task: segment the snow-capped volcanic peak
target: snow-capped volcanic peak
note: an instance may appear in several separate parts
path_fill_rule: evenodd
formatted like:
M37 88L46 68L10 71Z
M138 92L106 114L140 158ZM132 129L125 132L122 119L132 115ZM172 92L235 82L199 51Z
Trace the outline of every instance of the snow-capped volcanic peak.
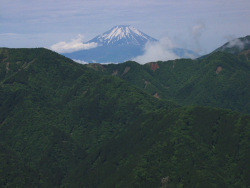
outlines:
M119 45L117 46L126 45L145 45L146 42L151 41L157 41L157 40L141 32L137 29L131 26L118 25L120 26L116 26L110 30L100 35L89 41L90 42L95 42L99 44L100 45Z
M116 27L112 29L110 33L106 33L101 36L106 39L111 40L117 37L118 38L120 39L135 35L141 36L142 37L146 39L147 39L147 37L143 35L140 31L135 28L131 26L116 26Z

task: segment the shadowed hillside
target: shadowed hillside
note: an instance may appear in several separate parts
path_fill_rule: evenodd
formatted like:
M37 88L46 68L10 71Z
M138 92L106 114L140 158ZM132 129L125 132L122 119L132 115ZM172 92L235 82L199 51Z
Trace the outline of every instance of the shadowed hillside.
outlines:
M182 107L174 102L163 99L174 99L179 102L188 105L193 103L188 100L198 95L203 101L206 93L214 88L208 84L215 84L219 79L223 85L233 70L240 71L234 76L243 75L242 82L246 77L244 70L248 68L248 63L235 56L226 56L228 64L224 63L225 53L218 53L216 57L200 61L182 60L152 63L142 66L134 62L127 62L123 64L104 66L93 64L91 68L78 64L73 61L58 54L43 48L31 49L16 49L0 48L0 183L0 187L108 187L153 187L157 188L162 186L177 187L244 187L250 186L249 177L249 147L249 115L243 115L226 109L198 106ZM204 90L204 95L188 92L187 84L193 81L198 82L191 87L193 91ZM242 83L235 80L222 87L228 88L232 82L241 91ZM181 95L180 86L188 96ZM161 71L167 73L168 77L164 77ZM221 87L220 82L216 87Z
M162 62L153 62L143 65L138 64L135 62L126 62L122 64L99 65L100 69L94 68L104 74L112 75L119 77L140 88L147 92L154 97L157 93L157 96L163 99L173 100L181 105L189 106L190 105L198 105L219 107L226 108L246 113L250 113L250 105L249 101L250 93L250 82L248 81L250 78L250 63L245 55L238 56L224 52L217 52L203 59L196 60L184 59ZM93 67L98 67L98 64L90 64L86 66Z

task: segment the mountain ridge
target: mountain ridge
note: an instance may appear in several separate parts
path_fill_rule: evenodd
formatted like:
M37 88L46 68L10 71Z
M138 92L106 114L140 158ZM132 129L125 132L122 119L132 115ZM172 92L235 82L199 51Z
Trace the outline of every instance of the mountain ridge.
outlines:
M220 107L228 108L245 113L250 113L250 104L247 99L250 95L249 82L243 81L249 79L250 64L244 56L240 56L218 51L210 55L203 59L192 60L190 59L181 59L166 61L151 62L144 65L137 64L130 61L120 64L101 65L102 69L94 69L104 74L112 75L119 77L140 88L147 92L152 96L156 95L161 98L175 101L181 105L196 105ZM85 65L91 68L94 64Z
M236 55L243 55L248 58L249 58L250 42L250 35L246 35L248 36L233 39L227 42L210 53L200 57L197 59L201 59L209 56L213 54L213 53L220 52L225 52Z
M241 76L245 71L249 79L248 67L246 60L234 55L223 52L218 52L204 60L194 60L186 59L164 62L152 62L142 66L135 62L127 62L117 65L108 65L113 68L108 69L104 65L90 64L84 66L56 53L46 49L12 49L2 48L0 52L0 181L0 187L50 187L70 188L91 187L100 188L129 187L134 188L143 187L148 188L167 187L196 187L213 188L220 187L225 188L246 187L250 186L250 154L249 150L250 140L250 116L227 109L199 106L192 106L182 107L174 102L154 97L145 92L145 86L153 91L162 84L165 90L177 90L183 81L188 84L183 89L181 94L185 97L189 93L199 94L198 102L202 99L210 99L210 86L219 82L216 86L219 90L230 94L232 90L242 93L248 93L249 87L245 87L246 78ZM222 102L237 101L234 94ZM244 106L248 97L236 105ZM228 79L229 74L232 78L234 87ZM129 79L135 79L133 85L129 83ZM221 71L216 73L218 66L222 66ZM105 67L110 75L104 75ZM88 67L96 66L94 71ZM164 77L160 73L163 73L169 77ZM150 78L155 75L155 80ZM162 78L162 82L156 82Z
M142 56L146 51L146 44L154 44L159 43L159 41L148 35L131 26L119 25L103 33L88 41L87 43L91 43L93 42L98 44L97 47L86 50L81 50L70 53L64 53L62 54L71 59L83 61L89 63L122 63L128 60L131 60L139 56ZM175 49L170 49L171 53L176 54L176 56L185 58L196 57L199 55L190 50L179 48L173 48Z

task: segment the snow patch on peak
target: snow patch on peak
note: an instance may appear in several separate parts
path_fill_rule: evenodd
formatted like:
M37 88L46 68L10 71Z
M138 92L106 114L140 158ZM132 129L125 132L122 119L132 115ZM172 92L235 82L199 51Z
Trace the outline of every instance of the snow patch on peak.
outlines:
M118 46L131 44L134 45L144 45L149 41L157 41L157 40L141 32L137 29L131 26L127 25L119 25L112 28L112 29L100 35L89 41L90 42L95 42L99 44L100 45L118 45Z
M140 31L132 26L129 26L129 29L138 35L143 35Z

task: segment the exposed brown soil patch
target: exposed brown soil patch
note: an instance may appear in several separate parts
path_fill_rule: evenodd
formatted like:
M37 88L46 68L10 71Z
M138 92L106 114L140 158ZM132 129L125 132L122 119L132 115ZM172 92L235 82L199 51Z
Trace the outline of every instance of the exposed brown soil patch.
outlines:
M33 60L32 61L27 63L26 61L22 66L24 69L27 69L30 65L31 64L35 62L35 59ZM18 62L17 61L17 63L18 63Z
M94 69L97 71L104 71L105 67L101 64L97 63L92 63L90 64L89 64L86 66Z
M220 67L217 67L216 74L220 73L222 70L223 69L222 66L218 66Z
M126 67L122 75L126 74L130 69L130 67Z
M155 92L154 97L160 99L160 97L157 92L156 94Z
M160 68L158 64L159 63L153 63L153 62L149 65L151 65L151 69L155 71L156 70Z
M111 74L114 76L116 76L118 73L118 69L117 69Z

